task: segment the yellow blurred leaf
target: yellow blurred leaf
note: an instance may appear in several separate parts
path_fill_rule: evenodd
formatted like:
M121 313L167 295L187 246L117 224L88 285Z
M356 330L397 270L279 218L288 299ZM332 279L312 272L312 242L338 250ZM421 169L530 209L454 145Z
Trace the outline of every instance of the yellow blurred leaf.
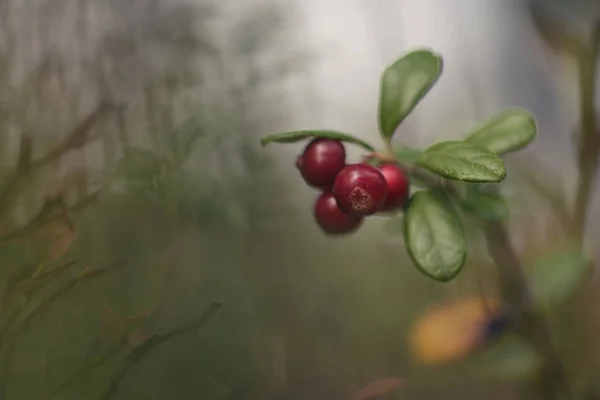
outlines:
M470 354L478 345L487 324L501 305L500 301L495 297L482 298L478 296L473 296L457 300L452 302L434 306L422 315L411 328L409 335L409 346L416 359L425 364L434 365L440 365L460 361Z

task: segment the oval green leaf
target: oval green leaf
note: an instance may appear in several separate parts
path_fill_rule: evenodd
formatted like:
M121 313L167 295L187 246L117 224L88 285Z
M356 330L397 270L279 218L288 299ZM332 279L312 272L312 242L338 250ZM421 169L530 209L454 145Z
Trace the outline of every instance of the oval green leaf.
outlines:
M504 219L508 217L509 211L507 204L501 195L495 193L483 191L477 184L473 184L467 189L466 196L461 200L460 204L465 211L472 213L483 219Z
M405 245L408 253L415 265L424 273L435 280L443 282L452 280L461 270L466 260L467 254L467 245L464 228L460 219L445 195L439 192L427 191L419 191L413 195L403 219L403 228Z
M537 132L537 126L534 118L531 113L521 109L509 109L491 118L467 137L466 142L485 147L497 154L503 154L516 151L525 147L535 139Z
M562 304L570 298L587 280L590 276L593 268L590 262L581 251L575 242L564 247L555 249L547 253L535 261L527 270L533 296L541 307L552 309Z
M385 139L391 138L398 127L433 86L442 73L443 63L442 57L426 49L421 49L407 53L385 69L382 75L380 86L379 113L379 126L381 134Z
M457 141L449 141L436 144L424 151L417 162L418 165L423 167L438 175L448 179L470 182L501 182L506 176L506 170L503 162L497 155L486 148L469 143Z
M343 142L350 143L360 146L369 151L375 151L375 148L368 143L347 133L330 130L301 130L299 131L291 131L274 134L264 137L260 142L263 147L270 143L293 143L308 139L309 138L320 138L338 140Z

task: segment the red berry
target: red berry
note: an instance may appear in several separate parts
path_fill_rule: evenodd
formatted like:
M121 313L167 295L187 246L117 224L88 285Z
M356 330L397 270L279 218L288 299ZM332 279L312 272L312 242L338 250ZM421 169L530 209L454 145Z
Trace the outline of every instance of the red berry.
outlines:
M379 211L384 204L387 194L387 186L386 181L382 173L376 168L367 164L362 163L349 165L342 169L336 177L333 188L333 192L341 210L347 213L355 215L370 215Z
M317 138L310 142L304 150L302 155L297 158L296 166L300 171L305 181L311 186L325 190L330 189L338 173L345 165L346 154L344 146L341 141Z
M332 192L325 192L318 197L314 205L314 216L321 229L327 233L332 234L350 233L358 229L361 225L363 221L363 218L359 216L354 216L343 212L339 207Z
M378 168L385 178L387 185L387 196L381 211L393 211L403 206L407 200L409 192L409 179L399 166L395 164L384 164Z

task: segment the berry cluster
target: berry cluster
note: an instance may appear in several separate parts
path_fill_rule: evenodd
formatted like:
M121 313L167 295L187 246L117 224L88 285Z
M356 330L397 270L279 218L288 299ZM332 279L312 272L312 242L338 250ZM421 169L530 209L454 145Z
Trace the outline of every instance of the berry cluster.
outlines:
M315 202L313 210L315 219L323 231L329 234L341 234L354 232L361 226L365 216L372 215L378 212L393 212L401 208L406 202L409 192L409 179L397 164L389 163L384 163L376 167L366 163L346 164L346 153L344 145L341 141L319 138L315 138L308 144L301 155L297 157L296 165L306 183L322 192Z

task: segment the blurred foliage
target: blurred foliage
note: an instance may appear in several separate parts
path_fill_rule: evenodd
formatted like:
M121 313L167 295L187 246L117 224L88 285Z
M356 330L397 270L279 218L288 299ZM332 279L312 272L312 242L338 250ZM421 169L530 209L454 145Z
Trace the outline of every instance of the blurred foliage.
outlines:
M460 370L460 380L454 371L424 371L410 361L404 339L409 326L431 303L478 292L477 277L481 275L489 292L496 276L475 250L458 281L448 286L433 285L412 268L396 236L374 229L343 242L323 240L311 221L310 206L295 210L291 185L278 162L256 148L258 135L281 128L288 120L283 82L294 73L309 74L310 57L292 36L296 11L286 3L266 2L251 7L229 25L221 3L205 1L193 6L150 1L132 2L106 2L118 26L89 47L85 17L78 20L83 31L73 35L85 49L87 59L74 61L72 54L57 54L41 32L34 40L42 44L41 61L34 63L17 51L26 44L7 19L13 2L0 2L0 27L5 45L0 46L0 118L2 158L0 164L0 395L4 399L94 399L111 393L111 383L119 382L112 399L364 399L383 394L391 398L501 397L507 384L488 378L498 370L523 367L511 357L521 344L500 343L514 350L492 371ZM214 301L223 301L223 307L193 333L172 335L195 325ZM102 15L92 2L80 2L79 14ZM131 359L157 340L131 368ZM556 189L555 180L539 184L539 188ZM479 238L470 231L469 246L475 248ZM521 217L516 208L511 200L511 220ZM59 15L65 25L74 17ZM414 151L406 148L405 157L414 157ZM400 217L389 223L401 227Z

